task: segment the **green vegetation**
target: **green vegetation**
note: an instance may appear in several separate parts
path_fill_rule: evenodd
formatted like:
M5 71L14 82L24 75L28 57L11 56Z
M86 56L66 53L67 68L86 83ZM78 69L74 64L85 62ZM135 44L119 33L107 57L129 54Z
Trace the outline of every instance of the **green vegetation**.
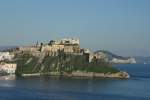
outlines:
M13 62L17 63L17 66L16 75L21 75L23 73L34 73L38 71L38 69L34 69L34 66L38 65L37 64L38 58L34 57L30 55L24 54L26 55L17 56L15 61Z
M98 61L99 60L94 60L90 63L86 61L86 56L76 55L65 55L65 60L63 64L61 65L65 65L61 67L61 70L66 72L79 71L90 72L105 73L109 72L114 73L118 72L120 70L115 69L117 68L111 67L111 66L110 64L103 61L104 60Z
M42 73L53 72L65 72L70 73L74 71L94 72L101 73L108 73L106 72L115 73L119 71L120 70L118 70L110 65L110 64L105 62L101 60L101 61L94 59L93 59L91 63L88 62L86 56L87 55L78 55L66 54L60 53L60 55L56 56L45 56L45 58L40 63L39 60L40 58L32 56L32 55L27 54L17 55L15 58L14 62L18 63L17 64L17 66L16 75L19 76L22 74Z

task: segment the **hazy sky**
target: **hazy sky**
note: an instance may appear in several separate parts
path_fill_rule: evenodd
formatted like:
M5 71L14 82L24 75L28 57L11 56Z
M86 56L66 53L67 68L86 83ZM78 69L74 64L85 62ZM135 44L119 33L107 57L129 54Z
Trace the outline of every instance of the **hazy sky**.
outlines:
M0 45L29 45L35 43L38 41L42 41L46 42L52 39L58 39L66 37L80 37L81 47L90 48L91 50L102 49L109 50L114 52L118 54L129 56L138 55L150 56L150 0L0 0Z

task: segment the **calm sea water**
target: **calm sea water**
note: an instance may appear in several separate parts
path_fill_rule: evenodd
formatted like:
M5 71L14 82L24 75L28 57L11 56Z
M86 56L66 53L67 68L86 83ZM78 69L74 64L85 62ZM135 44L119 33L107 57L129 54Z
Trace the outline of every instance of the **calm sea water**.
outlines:
M64 78L44 77L40 78L40 77L33 77L21 79L11 80L0 80L0 100L150 100L150 65L143 65L136 64L134 65L116 65L122 70L128 71L131 76L131 78L126 80L116 79L78 79Z

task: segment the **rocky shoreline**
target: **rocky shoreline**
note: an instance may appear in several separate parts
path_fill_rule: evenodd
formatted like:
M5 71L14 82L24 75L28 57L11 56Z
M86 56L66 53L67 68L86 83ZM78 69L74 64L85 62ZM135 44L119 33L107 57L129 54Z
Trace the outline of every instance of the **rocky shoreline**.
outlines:
M119 78L126 79L130 78L129 74L127 72L123 72L111 73L101 73L87 72L89 73L85 72L74 72L73 71L72 76L73 76L77 77L75 76L80 77L95 77L99 78L97 77L106 78Z
M116 73L99 73L91 72L87 72L75 71L77 72L68 73L64 72L60 73L61 72L56 72L42 73L27 74L22 74L22 77L37 76L46 76L44 75L53 76L58 76L73 77L80 77L95 78L115 78L126 79L130 78L130 75L126 72L121 71Z
M16 76L14 75L6 75L4 76L0 76L0 80L15 80L16 78Z

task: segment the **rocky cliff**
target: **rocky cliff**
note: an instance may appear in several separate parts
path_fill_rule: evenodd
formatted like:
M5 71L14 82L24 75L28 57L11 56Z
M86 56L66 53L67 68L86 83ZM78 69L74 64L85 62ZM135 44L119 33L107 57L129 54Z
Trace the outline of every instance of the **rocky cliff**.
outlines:
M40 75L55 75L72 76L78 76L83 77L88 76L90 77L92 72L93 73L94 73L92 77L113 77L113 74L114 75L120 72L119 70L111 66L110 64L103 61L95 62L93 61L89 63L90 62L87 62L86 56L82 55L74 55L61 53L57 56L49 56L45 54L44 56L38 57L33 56L29 54L17 54L13 62L17 63L18 67L17 65L16 75L19 76L28 76L35 75L33 76ZM118 77L119 78L120 78L119 74Z

